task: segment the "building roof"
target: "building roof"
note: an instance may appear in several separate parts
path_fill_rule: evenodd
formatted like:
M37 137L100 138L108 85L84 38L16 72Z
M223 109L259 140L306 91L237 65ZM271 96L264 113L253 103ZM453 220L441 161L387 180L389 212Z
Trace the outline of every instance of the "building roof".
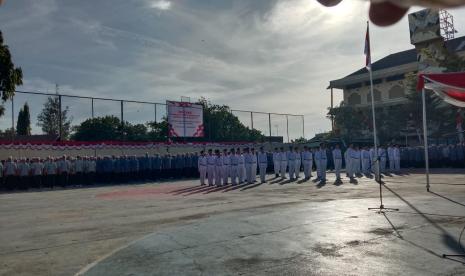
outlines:
M417 54L416 49L407 50L389 55L377 61L372 64L373 71L377 71L380 70L394 67L415 62L417 61ZM446 46L449 51L454 52L465 51L465 35L445 42ZM359 70L345 77L347 77L369 73L365 67Z

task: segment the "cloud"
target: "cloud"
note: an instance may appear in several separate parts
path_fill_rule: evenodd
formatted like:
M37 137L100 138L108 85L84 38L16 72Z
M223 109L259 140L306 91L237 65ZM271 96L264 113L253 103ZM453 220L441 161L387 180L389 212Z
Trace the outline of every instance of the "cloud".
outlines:
M156 9L163 11L169 10L170 9L172 5L171 1L163 0L156 0L158 1L153 1L150 3L150 7Z
M326 89L330 80L340 78L362 67L364 62L363 47L366 24L366 3L362 1L346 1L336 8L324 8L315 1L303 0L235 0L213 1L180 0L175 2L146 0L140 4L125 0L70 1L65 4L60 1L47 0L48 4L41 13L42 18L24 16L31 0L6 1L0 10L0 25L12 52L15 64L23 68L26 86L22 89L53 91L55 82L60 85L62 93L90 96L162 102L187 96L196 99L203 96L215 103L228 105L235 109L282 113L305 114L306 137L331 128L326 116L330 100L329 93ZM411 48L406 18L390 28L372 28L373 59L377 60L390 53ZM143 122L153 119L153 106L131 105L127 104L124 117L132 122ZM76 123L90 116L89 101L67 100ZM97 115L119 114L119 104L100 102L96 104ZM291 140L302 134L302 122L292 116L289 120ZM268 117L256 114L254 118L254 126L268 134ZM287 123L284 116L272 116L273 134L277 125L281 136ZM465 23L465 9L452 10L458 25ZM239 117L246 125L250 125L250 114L240 113ZM1 117L0 128L10 125L11 118ZM335 91L335 104L342 99L340 91ZM26 99L18 97L16 111ZM35 112L41 108L41 101L36 101L38 106ZM159 109L158 118L165 114Z

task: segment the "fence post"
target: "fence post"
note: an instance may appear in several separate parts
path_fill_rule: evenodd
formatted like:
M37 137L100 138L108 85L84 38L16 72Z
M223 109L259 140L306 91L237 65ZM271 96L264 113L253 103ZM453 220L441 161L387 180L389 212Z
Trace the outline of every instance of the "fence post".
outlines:
M120 116L121 124L124 125L124 101L121 100L120 103Z
M254 129L253 122L253 112L250 112L251 116L251 129L253 130Z
M302 135L304 136L302 136L305 140L305 120L303 115L302 117L302 125L303 129L302 130Z
M269 139L270 141L269 142L271 143L272 132L271 125L271 113L268 113L269 117L268 115L269 119L268 117L269 121L269 135L270 139Z
M287 139L288 143L290 142L289 135L289 124L288 115L286 115L286 127Z
M12 109L12 114L11 112L12 116L11 118L12 120L12 136L11 138L13 142L15 138L15 129L14 122L15 124L14 115L14 95L11 99Z
M154 107L154 119L155 121L153 122L157 123L157 105L155 102Z
M94 118L94 98L91 98L91 105L92 119Z
M59 104L59 117L58 115L59 119L59 138L61 142L63 139L62 134L63 136L62 121L62 96L60 95L58 96Z

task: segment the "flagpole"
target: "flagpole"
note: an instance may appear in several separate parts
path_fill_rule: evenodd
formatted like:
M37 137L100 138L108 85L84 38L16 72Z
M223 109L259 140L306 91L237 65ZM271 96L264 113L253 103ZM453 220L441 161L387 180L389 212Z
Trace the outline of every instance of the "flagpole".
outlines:
M368 68L370 81L371 106L372 110L373 130L374 149L375 151L376 156L375 163L375 179L376 181L381 182L379 163L378 147L377 132L376 122L375 105L374 93L373 82L373 76L371 62L371 56L370 58L370 63ZM369 22L367 22L367 30L369 30ZM381 197L381 206L382 204L382 195ZM371 54L371 49L370 51L370 56Z
M423 121L423 125L424 145L425 167L426 173L426 184L427 190L429 193L430 189L430 181L429 160L428 144L427 129L426 108L425 92L426 92L424 87L423 86L422 93L422 105Z
M378 213L383 213L387 210L388 211L399 211L399 209L393 208L385 208L383 203L382 188L383 183L381 180L380 166L379 161L377 132L376 121L375 104L373 82L373 77L371 59L371 49L369 33L369 23L367 20L367 30L365 51L367 56L367 61L366 65L369 72L370 83L371 105L372 110L373 128L373 136L375 155L376 156L374 174L375 172L375 179L379 184L380 206L377 208L368 208L368 210L378 210Z

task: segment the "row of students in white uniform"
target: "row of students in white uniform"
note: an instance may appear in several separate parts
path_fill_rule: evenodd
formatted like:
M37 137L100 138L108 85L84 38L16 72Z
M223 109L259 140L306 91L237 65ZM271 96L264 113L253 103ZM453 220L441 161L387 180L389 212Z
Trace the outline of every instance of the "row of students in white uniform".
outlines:
M303 169L304 181L312 178L313 167L316 167L316 182L325 183L328 164L328 158L332 161L337 182L341 182L341 173L344 163L346 168L347 176L352 180L358 176L371 174L374 168L373 164L378 157L381 173L386 173L388 164L390 172L400 172L400 150L398 146L390 146L387 150L384 146L379 147L376 154L374 148L364 147L360 148L351 144L347 150L343 153L339 145L335 145L334 149L330 150L322 143L319 148L312 149L306 146L302 152L298 147L290 147L289 150L275 148L272 157L272 161L275 178L294 180L300 178L300 173ZM257 154L254 149L245 148L241 153L241 149L222 150L224 152L209 150L207 155L202 151L198 163L201 185L214 185L226 185L230 183L234 185L244 183L253 183L256 179L257 168L260 175L260 181L264 184L268 164L267 153L261 148Z
M260 176L260 181L264 184L268 161L268 155L261 147L259 152L257 153L254 148L245 148L242 152L241 149L232 149L229 151L225 148L222 153L218 150L215 150L209 149L207 154L202 150L198 160L198 165L200 176L200 181L201 185L206 185L207 181L210 186L216 185L218 186L231 184L234 185L245 183L254 183L256 180L258 168Z
M261 183L265 183L268 163L268 155L261 147L258 153L254 148L246 148L242 151L239 149L223 150L223 152L210 150L206 153L202 151L198 161L198 165L201 185L206 185L207 181L210 186L216 185L219 186L231 184L234 185L245 183L256 183L257 169L259 174ZM300 173L303 167L305 180L309 180L312 176L313 163L315 163L317 170L317 180L324 182L326 181L327 160L326 149L323 144L319 149L313 152L308 147L304 147L304 151L300 152L298 148L290 147L288 151L276 148L272 156L275 178L281 177L283 179L287 179L286 174L291 181L300 178ZM339 148L335 152L339 152L339 159L342 160L342 155Z

